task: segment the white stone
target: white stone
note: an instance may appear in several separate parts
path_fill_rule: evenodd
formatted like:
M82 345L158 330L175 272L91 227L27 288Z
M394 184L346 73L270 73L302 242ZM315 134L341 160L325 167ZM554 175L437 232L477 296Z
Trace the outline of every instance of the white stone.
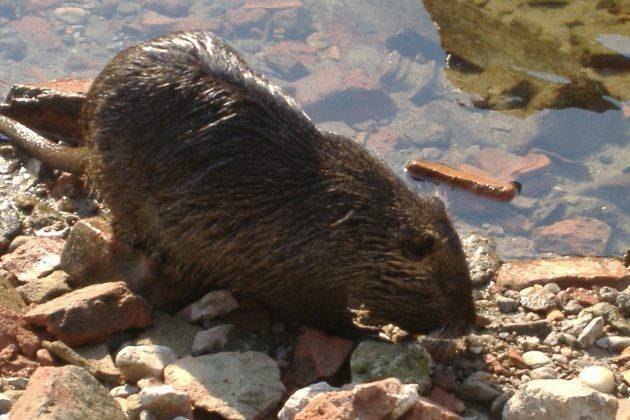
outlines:
M160 418L172 418L179 415L187 416L191 414L191 409L190 400L188 394L184 392L176 390L170 385L163 385L144 388L140 392L140 403L142 407L154 413Z
M220 325L209 329L200 331L196 335L192 347L192 353L196 356L221 351L225 346L228 340L228 335L234 329L233 325Z
M285 389L280 379L280 371L275 361L265 354L258 352L249 351L245 352L224 352L196 357L185 357L166 367L164 374L166 382L181 390L185 390L191 395L195 395L195 406L202 408L206 411L228 418L267 418L275 407L282 401Z
M177 358L174 352L168 347L156 345L143 345L139 346L127 346L120 350L116 356L116 365L129 382L134 382L146 377L162 378L163 370L165 366L174 362Z
M581 381L586 385L598 391L609 394L612 393L615 387L615 380L612 372L607 368L600 366L589 366L582 370L579 375L579 380Z
M620 336L608 336L600 338L595 341L597 345L602 348L607 349L618 352L630 346L630 337Z
M293 420L296 414L300 412L310 401L315 396L321 393L334 391L339 389L329 385L327 382L319 382L298 390L299 391L294 392L285 403L283 407L278 414L278 420Z
M138 420L157 420L157 417L154 415L148 410L142 410L139 415L138 418Z
M543 366L551 362L551 360L545 353L538 351L530 351L523 353L522 357L524 361L528 366L533 367L538 367Z
M58 7L53 11L53 15L59 20L64 23L71 25L76 25L84 22L87 17L87 14L85 10L77 7Z
M592 389L576 380L572 381L553 379L544 379L540 380L532 380L520 389L516 393L506 404L503 410L503 420L521 420L525 419L546 420L574 419L607 420L614 419L618 405L617 399L611 396Z
M0 414L3 414L8 413L11 408L12 404L12 400L9 397L2 393L0 393Z
M595 343L595 340L602 336L605 323L603 317L599 316L591 320L583 330L578 337L578 342L582 348L586 349Z
M198 301L181 310L177 315L184 318L189 322L193 323L214 318L218 316L227 314L238 308L238 304L229 291L225 290L213 291L207 294Z

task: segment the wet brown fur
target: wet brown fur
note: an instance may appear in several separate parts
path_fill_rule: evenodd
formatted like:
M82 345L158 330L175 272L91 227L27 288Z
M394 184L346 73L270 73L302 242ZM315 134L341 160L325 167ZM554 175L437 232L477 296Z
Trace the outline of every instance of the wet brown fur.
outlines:
M168 35L127 49L113 59L95 81L89 92L83 114L85 136L92 150L91 171L103 199L111 210L116 234L148 250L160 253L179 284L185 284L188 293L173 292L175 301L195 299L211 288L228 288L238 295L252 298L285 316L325 327L348 327L358 312L364 325L394 324L411 332L425 332L442 327L457 335L466 331L474 320L471 286L463 250L440 199L418 196L377 159L351 139L318 131L296 103L248 67L231 48L209 33L193 32ZM164 283L167 290L177 283Z

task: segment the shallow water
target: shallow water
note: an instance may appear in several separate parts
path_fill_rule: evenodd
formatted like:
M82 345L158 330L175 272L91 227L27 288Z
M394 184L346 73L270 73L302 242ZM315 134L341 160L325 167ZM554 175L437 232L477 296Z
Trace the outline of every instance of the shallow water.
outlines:
M501 257L527 257L551 252L620 255L630 246L630 9L622 1L452 0L281 0L272 1L154 0L143 2L100 0L68 3L59 0L0 1L0 55L2 59L0 93L5 94L12 84L68 77L93 77L116 52L137 42L176 29L211 29L226 39L256 68L297 96L314 120L327 129L350 134L380 155L402 176L405 161L420 157L491 174L495 178L523 183L522 195L510 203L498 203L440 187L461 233L478 232L496 237ZM429 183L415 184L421 191L432 193L438 188Z

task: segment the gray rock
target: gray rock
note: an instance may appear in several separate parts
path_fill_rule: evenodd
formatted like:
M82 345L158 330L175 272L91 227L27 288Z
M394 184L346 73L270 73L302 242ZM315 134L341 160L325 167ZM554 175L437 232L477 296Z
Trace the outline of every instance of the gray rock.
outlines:
M607 302L613 304L615 304L620 293L620 292L613 288L606 286L602 286L597 292L601 300L602 301Z
M607 324L623 335L627 335L630 336L630 324L622 314L618 308L606 302L600 302L590 307L585 309L580 313L580 317L590 314L594 317L603 316Z
M72 290L69 284L69 278L68 274L60 270L58 270L43 278L35 279L21 286L17 289L27 303L35 303L40 304L69 292Z
M116 365L128 381L135 382L142 378L151 377L161 379L163 373L164 367L174 362L177 358L174 352L168 347L156 345L143 345L139 346L127 346L120 350L116 356L115 361Z
M590 322L593 318L591 314L585 316L576 318L572 320L568 319L564 320L561 325L561 331L570 334L574 336L579 336L584 329Z
M0 53L4 59L17 61L21 61L26 57L27 53L27 44L21 39L17 37L13 36L7 36L3 35L0 39Z
M196 335L201 329L197 326L191 324L180 318L169 315L162 312L156 311L153 315L152 323L151 327L140 334L134 341L134 345L158 345L168 347L176 354L178 358L189 356L192 351L192 345Z
M600 347L606 349L618 352L622 351L626 347L630 346L630 337L622 336L608 336L597 339L595 343Z
M352 354L350 362L352 383L364 383L392 377L398 379L403 383L414 383L420 385L421 390L427 390L430 386L430 372L432 364L431 356L425 348L417 343L409 343L395 344L372 340L368 340L360 343Z
M234 329L234 325L220 325L206 330L202 330L196 334L192 347L192 354L196 356L205 354L218 352L224 348L228 340L228 334Z
M339 389L329 385L327 382L319 382L298 390L299 391L294 392L285 403L283 407L278 414L278 420L293 420L296 414L300 412L310 401L315 396L321 393L334 391Z
M485 284L493 278L494 274L498 269L501 264L496 251L496 242L492 239L478 235L471 235L463 239L462 243L469 266L471 279L474 286L481 286Z
M209 413L215 414L228 418L245 418L264 417L269 415L271 410L282 400L285 390L284 386L280 380L280 371L275 361L264 354L257 352L224 352L196 357L185 357L166 367L165 372L165 381L177 389L187 391L193 398L194 405Z
M554 293L539 285L535 285L521 290L519 294L521 303L526 309L537 312L546 312L558 306L558 300Z
M482 380L478 379L474 374L457 387L457 393L463 400L478 402L491 402L502 394L490 385Z
M115 387L110 390L110 395L113 397L126 398L130 396L139 392L139 388L132 386L128 384L125 384L120 386Z
M563 309L566 314L571 315L577 314L584 309L584 306L580 304L577 300L573 299L572 299L564 305Z
M594 318L590 321L578 337L577 341L581 347L585 349L589 347L594 344L597 339L602 336L605 324L602 316Z
M627 289L623 292L618 294L617 298L616 299L615 304L619 309L622 313L626 317L630 316L630 294Z
M508 298L500 295L496 295L495 302L501 313L513 313L518 311L519 302L514 299Z
M13 403L11 399L7 396L2 393L0 393L0 414L5 414L9 412Z
M213 291L208 293L201 299L188 306L178 313L179 316L193 323L214 318L218 316L227 314L238 308L238 304L234 299L229 291L225 290Z
M163 385L161 386L156 386L143 388L140 392L140 402L141 406L157 416L157 418L166 418L171 419L177 416L181 416L192 417L192 412L190 400L188 394L184 392L176 390L170 385Z
M516 393L506 404L503 411L503 420L510 420L534 419L539 420L577 419L602 420L609 420L615 418L618 405L617 400L613 397L596 391L577 381L570 381L555 379L543 379L541 380L532 380L520 389Z
M522 322L507 324L502 324L498 326L498 331L510 333L511 332L515 332L522 335L528 335L540 337L545 338L552 330L551 324L546 319L533 321Z

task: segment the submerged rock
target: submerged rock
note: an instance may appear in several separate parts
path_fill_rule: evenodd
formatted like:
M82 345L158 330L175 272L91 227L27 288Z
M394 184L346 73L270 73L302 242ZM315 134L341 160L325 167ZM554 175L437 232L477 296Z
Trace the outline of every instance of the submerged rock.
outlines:
M368 340L360 343L353 353L350 362L352 378L353 383L363 383L388 378L396 378L403 383L414 383L420 385L421 392L429 388L431 383L429 375L432 364L431 356L424 347L416 343L393 344L379 341Z

